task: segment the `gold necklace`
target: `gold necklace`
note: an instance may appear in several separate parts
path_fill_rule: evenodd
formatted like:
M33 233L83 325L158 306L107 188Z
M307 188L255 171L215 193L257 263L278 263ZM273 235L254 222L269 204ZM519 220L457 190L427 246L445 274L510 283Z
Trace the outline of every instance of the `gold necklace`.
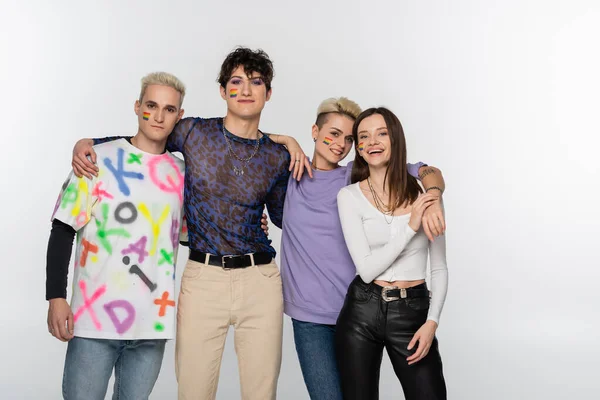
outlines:
M393 214L394 210L389 210L389 206L385 206L385 203L382 201L374 190L370 180L370 177L367 178L368 185L372 195L376 208L382 213L387 224L390 225L393 220ZM386 217L388 214L392 217L390 221L388 221Z

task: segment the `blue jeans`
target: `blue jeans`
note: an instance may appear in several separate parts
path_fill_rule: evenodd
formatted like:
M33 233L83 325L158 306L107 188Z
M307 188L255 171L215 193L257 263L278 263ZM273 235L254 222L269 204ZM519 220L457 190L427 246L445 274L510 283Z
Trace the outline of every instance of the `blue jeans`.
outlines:
M307 387L311 400L343 400L341 387L335 351L335 325L329 325L298 321L299 320L292 319L296 349L305 383Z
M107 391L108 383L114 367L115 373L115 380L112 400L136 400L147 399L151 393L160 371L165 347L166 340L162 339L144 340L122 340L94 339L79 337L74 337L69 341L66 356L63 379L63 399L68 400L104 400Z

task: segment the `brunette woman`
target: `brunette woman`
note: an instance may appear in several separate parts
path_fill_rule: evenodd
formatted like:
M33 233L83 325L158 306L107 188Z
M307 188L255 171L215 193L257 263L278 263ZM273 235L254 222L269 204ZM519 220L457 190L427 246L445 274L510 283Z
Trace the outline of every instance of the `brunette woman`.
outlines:
M358 274L350 286L343 308L337 321L336 350L344 398L365 400L378 399L380 368L384 346L388 353L407 400L446 399L446 390L438 344L435 334L446 295L448 278L446 263L445 237L441 236L430 242L423 231L421 224L424 211L439 198L439 191L424 194L416 179L407 173L405 137L399 119L387 108L372 108L360 113L353 126L353 135L357 150L351 177L352 185L344 188L338 193L338 208L344 237ZM428 255L431 267L431 292L425 282Z

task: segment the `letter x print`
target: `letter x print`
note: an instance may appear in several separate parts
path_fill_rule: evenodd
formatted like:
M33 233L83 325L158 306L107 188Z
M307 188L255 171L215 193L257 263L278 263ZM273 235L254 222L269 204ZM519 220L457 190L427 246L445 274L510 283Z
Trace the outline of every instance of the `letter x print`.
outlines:
M87 293L87 286L84 280L79 280L79 286L84 300L84 304L78 309L74 315L74 322L77 322L81 315L87 310L97 330L101 330L101 325L94 310L92 306L106 291L106 285L103 285L96 290L90 298L88 298Z

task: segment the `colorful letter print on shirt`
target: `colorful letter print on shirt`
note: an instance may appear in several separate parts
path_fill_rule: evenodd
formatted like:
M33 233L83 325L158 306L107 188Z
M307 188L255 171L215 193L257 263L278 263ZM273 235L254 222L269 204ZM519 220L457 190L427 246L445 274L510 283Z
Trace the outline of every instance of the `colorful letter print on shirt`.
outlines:
M100 174L93 179L78 178L71 174L64 184L52 217L72 226L77 232L73 293L71 305L74 315L76 336L109 339L144 339L173 338L175 323L175 266L180 234L184 225L182 218L184 162L168 152L160 155L146 153L132 146L125 138L95 146ZM137 161L129 164L132 153Z

